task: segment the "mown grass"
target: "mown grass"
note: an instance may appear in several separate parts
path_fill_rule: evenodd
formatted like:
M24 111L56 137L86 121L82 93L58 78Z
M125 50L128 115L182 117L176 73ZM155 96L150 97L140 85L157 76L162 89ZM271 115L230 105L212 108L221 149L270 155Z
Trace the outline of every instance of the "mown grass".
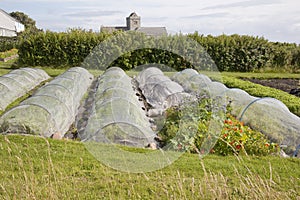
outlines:
M275 156L261 157L239 157L231 156L223 157L210 155L201 160L194 154L185 154L178 160L168 167L154 172L133 174L117 171L107 167L100 163L87 151L82 143L71 141L59 141L30 136L15 136L0 136L0 199L7 199L299 199L300 193L300 159L283 159ZM143 153L132 148L131 152Z

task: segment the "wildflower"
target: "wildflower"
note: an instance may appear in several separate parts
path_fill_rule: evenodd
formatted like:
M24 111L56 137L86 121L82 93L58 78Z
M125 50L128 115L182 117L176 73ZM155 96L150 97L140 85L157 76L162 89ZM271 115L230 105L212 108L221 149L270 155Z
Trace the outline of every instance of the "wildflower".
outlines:
M268 147L271 145L269 143L265 143L265 146Z

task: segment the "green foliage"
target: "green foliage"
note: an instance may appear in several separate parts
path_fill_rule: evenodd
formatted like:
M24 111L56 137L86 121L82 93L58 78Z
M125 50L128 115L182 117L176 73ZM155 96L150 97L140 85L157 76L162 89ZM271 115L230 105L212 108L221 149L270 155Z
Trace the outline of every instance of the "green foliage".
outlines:
M252 130L250 127L246 126L231 115L227 114L226 120L224 122L224 126L220 138L217 142L212 151L222 155L238 154L242 153L250 155L267 155L271 153L275 153L279 151L278 144L270 143L262 133Z
M66 66L78 66L84 59L92 50L93 48L107 37L109 36L108 34L98 33L93 33L78 29L72 29L67 32L57 33L48 31L44 32L39 32L35 35L31 35L27 38L23 38L20 45L19 50L19 60L20 64L24 65L33 66L53 66L57 67Z
M0 52L4 52L12 49L17 47L18 43L18 38L16 37L2 37L1 35L0 40Z
M220 71L240 71L244 72L248 71L252 71L255 69L259 69L267 65L269 60L271 60L270 53L272 49L269 42L263 38L247 36L233 35L229 36L223 35L215 37L209 35L207 36L199 35L197 32L189 36L199 42L207 51L214 61L218 67Z
M115 32L115 45L107 44L106 48L97 49L89 57L89 62L85 63L86 67L92 68L96 66L105 66L109 63L110 66L119 66L126 70L128 70L140 65L152 63L164 64L177 70L181 70L187 68L194 68L193 63L203 70L211 70L214 65L211 59L214 61L220 71L235 71L246 72L257 71L269 68L279 69L280 68L296 71L300 71L300 46L295 44L281 43L274 43L262 38L250 36L230 35L231 36L223 35L215 37L210 35L206 36L200 35L196 32L187 36L198 42L204 48L199 48L185 40L182 40L182 35L165 36L161 38L150 38L141 33L135 32L128 38L122 38L122 32ZM26 34L20 46L20 60L21 64L34 66L39 65L44 66L49 65L57 67L66 65L71 66L79 65L87 56L97 46L112 34L106 33L93 33L82 30L76 30L74 29L64 33L55 33L48 31L44 33ZM115 55L120 53L122 49L130 50L109 62L107 61ZM179 49L177 53L167 51L170 49ZM131 51L132 47L142 47L137 50ZM188 55L188 59L184 59L179 55ZM156 48L147 48L150 46Z
M205 49L214 61L218 67L220 71L232 71L247 72L258 71L263 69L267 67L272 68L283 68L283 67L291 69L291 71L300 71L299 58L300 46L295 44L283 43L274 43L262 38L237 34L228 36L226 35L221 35L216 37L209 35L208 36L200 35L196 31L194 34L190 34L189 36L199 42Z
M213 100L203 97L198 103L198 107L192 106L190 114L186 119L182 120L182 114L186 112L186 105L183 110L179 108L171 108L167 110L165 126L162 129L158 134L162 140L162 145L172 144L173 149L201 153L204 142L206 138L213 137L211 133L209 133L210 124L216 121L212 122L214 105ZM243 154L258 155L269 155L267 154L278 152L279 149L277 144L269 143L265 136L261 133L253 130L249 127L245 126L228 113L230 109L228 109L222 129L217 141L211 152L221 155ZM191 131L191 129L195 129L195 131Z
M130 70L137 66L141 65L154 63L167 65L167 66L177 70L181 70L187 68L194 68L194 66L200 66L202 70L210 70L214 67L214 63L210 61L209 56L199 45L197 46L195 41L188 39L182 35L166 36L157 38L147 37L145 34L137 32L130 32L130 34L120 32L108 41L105 41L99 46L88 56L84 65L89 68L96 68L100 66L118 66L126 70Z

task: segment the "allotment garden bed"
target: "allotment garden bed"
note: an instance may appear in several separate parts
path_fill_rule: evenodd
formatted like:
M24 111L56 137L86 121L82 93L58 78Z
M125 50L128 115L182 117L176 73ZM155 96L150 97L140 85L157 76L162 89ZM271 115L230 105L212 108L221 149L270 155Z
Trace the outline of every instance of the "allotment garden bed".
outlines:
M278 89L283 91L289 93L294 89L300 88L300 80L298 79L265 79L249 78L245 78L242 80L246 80L255 83L265 86L266 86Z

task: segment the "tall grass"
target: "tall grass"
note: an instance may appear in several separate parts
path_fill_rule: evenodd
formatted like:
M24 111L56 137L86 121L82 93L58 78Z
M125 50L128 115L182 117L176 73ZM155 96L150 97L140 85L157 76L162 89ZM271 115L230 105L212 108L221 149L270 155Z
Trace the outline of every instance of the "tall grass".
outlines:
M14 136L0 136L0 199L299 199L300 193L300 173L298 169L300 165L300 159L283 159L276 157L230 157L209 156L201 160L195 155L186 154L174 163L166 168L154 172L134 174L120 172L111 169L101 164L89 154L82 143L70 141L56 141L36 137Z

